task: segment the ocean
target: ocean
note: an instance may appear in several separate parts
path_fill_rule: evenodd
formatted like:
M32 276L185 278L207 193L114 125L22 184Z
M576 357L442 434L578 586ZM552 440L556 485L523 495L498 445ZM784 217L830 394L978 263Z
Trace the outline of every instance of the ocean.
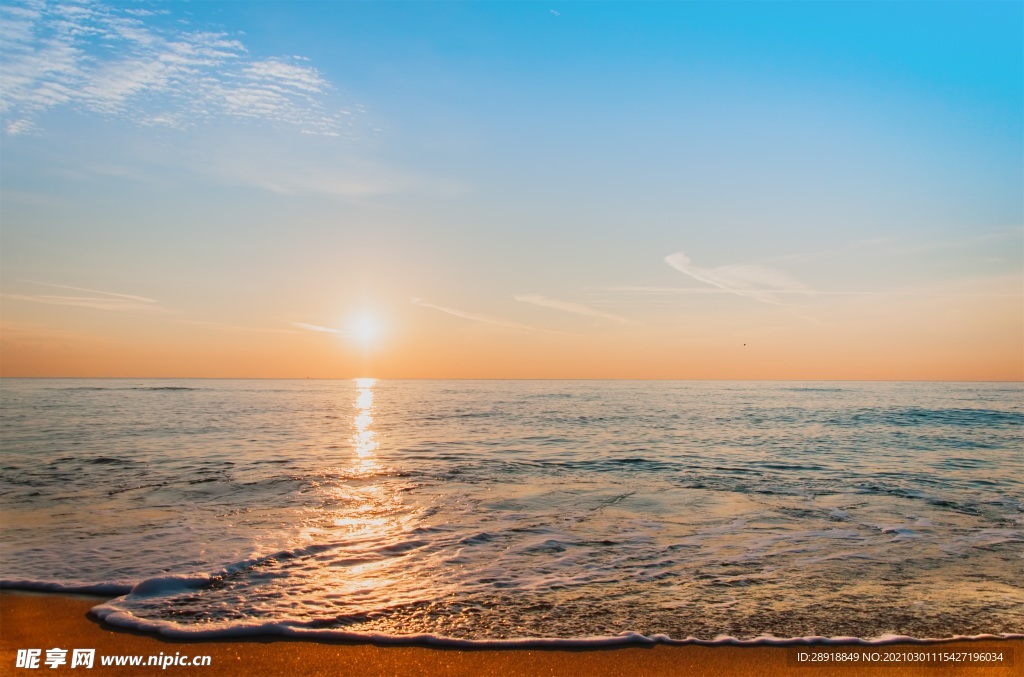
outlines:
M5 588L92 592L117 597L93 611L112 624L174 636L290 635L461 644L790 641L814 638L933 639L978 635L1019 636L1024 625L1024 385L1013 383L829 382L4 379L0 385L0 577Z

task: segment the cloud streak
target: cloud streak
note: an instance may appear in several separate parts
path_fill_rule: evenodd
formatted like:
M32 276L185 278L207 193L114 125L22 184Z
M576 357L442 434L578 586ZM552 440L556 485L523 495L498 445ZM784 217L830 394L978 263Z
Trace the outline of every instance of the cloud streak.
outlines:
M232 324L218 321L200 320L185 318L176 318L172 321L176 324L181 324L204 328L224 331L239 332L258 334L297 334L298 332L287 329L260 327Z
M130 120L138 125L183 128L220 117L253 119L295 128L310 134L337 136L350 124L352 111L328 109L328 96L334 89L318 70L299 57L253 57L238 37L222 32L212 32L165 20L161 12L120 7L92 1L56 4L28 1L0 6L0 39L4 47L0 56L0 83L4 92L0 110L6 135L39 132L36 120L46 110L67 107Z
M154 302L146 302L134 301L122 298L45 295L29 295L5 293L0 296L10 299L44 304L86 308L97 310L134 313L165 313L174 312L160 306Z
M788 295L811 296L815 297L840 296L919 297L944 296L965 297L1019 297L1024 293L1010 294L964 294L933 291L907 290L885 290L867 291L845 290L816 290L812 291L796 290L775 290L771 293L784 296ZM606 292L626 294L661 296L684 295L708 295L731 294L736 292L720 289L632 286L605 287ZM752 293L759 290L745 290Z
M666 256L665 261L675 269L699 281L704 282L726 292L774 305L783 305L777 294L786 293L810 294L814 291L782 270L759 265L741 264L726 265L714 268L704 268L694 265L692 261L683 251Z
M140 296L97 290L53 283L43 282L25 279L20 279L20 281L37 285L96 294L146 303L158 303L153 299Z
M43 295L8 293L0 294L4 298L43 304L85 308L106 311L134 313L171 313L175 311L162 307L157 300L142 296L84 288L75 286L21 279L19 281L42 286L101 295L99 296Z
M551 299L539 294L525 294L513 296L515 300L543 307L584 316L599 318L627 324L639 324L634 321L624 317L604 312L583 304L572 302Z
M309 331L334 334L343 336L347 335L347 332L338 329L305 323L292 321L288 321L288 323L296 327Z
M475 322L485 324L520 330L533 331L544 331L537 328L502 318L464 311L444 306L435 305L418 298L412 298L411 302L415 305L426 308L430 308L448 314Z

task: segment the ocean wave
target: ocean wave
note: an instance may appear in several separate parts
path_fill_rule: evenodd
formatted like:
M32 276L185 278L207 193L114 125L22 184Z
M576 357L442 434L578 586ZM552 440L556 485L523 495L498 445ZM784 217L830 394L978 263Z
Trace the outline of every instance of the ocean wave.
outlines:
M844 388L828 387L790 387L786 388L782 388L782 390L790 392L824 392L829 393L840 392L844 392Z
M192 391L201 390L201 388L180 386L73 386L69 387L55 387L49 389L60 391Z
M388 645L412 645L482 649L528 649L532 648L579 649L636 645L763 646L846 645L879 646L894 644L930 644L957 641L1024 639L1024 633L1008 633L956 634L938 637L921 637L899 634L884 634L874 637L812 635L793 637L765 635L749 638L721 635L708 639L689 636L682 639L661 633L648 635L630 631L604 636L554 637L525 637L498 639L468 639L423 632L407 634L322 628L319 621L228 621L190 625L162 619L143 618L118 605L128 597L160 596L200 588L219 577L212 575L208 577L170 576L148 579L133 585L112 583L78 584L47 581L0 579L1 590L83 595L113 598L92 608L90 613L102 621L124 629L153 634L170 639L199 640L266 638L296 639L333 642L342 641Z
M850 414L849 422L858 425L868 425L877 424L901 427L924 426L985 427L997 427L1014 426L1024 424L1024 414L1012 411L977 408L931 408L909 407L893 407L889 408L864 408Z
M209 625L185 626L174 622L141 618L117 606L115 600L95 607L91 611L96 617L112 625L132 630L152 633L171 639L202 640L273 637L328 641L347 641L391 645L423 645L455 648L498 649L562 648L575 649L636 645L762 646L841 645L883 645L899 643L926 644L962 640L1003 640L1024 638L1024 634L1014 633L967 635L955 635L948 637L926 638L889 634L872 638L811 636L787 638L764 636L747 639L726 636L704 639L692 637L674 638L664 634L645 635L637 632L625 632L611 636L565 637L529 637L506 639L472 639L454 638L431 633L397 634L378 632L357 632L309 627L313 623L277 622L237 622Z
M201 390L198 388L191 387L171 386L142 387L140 387L128 388L132 390L153 391L190 391Z

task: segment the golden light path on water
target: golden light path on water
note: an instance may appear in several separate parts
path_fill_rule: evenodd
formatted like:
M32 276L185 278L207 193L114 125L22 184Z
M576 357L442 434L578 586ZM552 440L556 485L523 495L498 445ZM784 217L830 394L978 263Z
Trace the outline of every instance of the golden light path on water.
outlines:
M408 509L396 487L381 480L388 474L378 458L380 439L374 427L375 413L374 389L378 380L371 378L355 379L355 396L351 404L353 411L350 423L349 456L346 463L328 473L337 479L327 491L327 519L320 522L329 527L308 535L313 544L327 542L333 544L332 557L306 573L320 583L313 588L314 606L333 608L348 614L381 607L384 599L392 605L414 602L422 597L420 585L403 564L402 553L419 546L409 534L418 524L418 511Z
M354 405L356 412L353 422L355 433L353 437L353 445L360 471L364 470L368 473L376 469L377 465L373 457L378 445L376 432L372 429L374 400L373 387L376 383L376 379L368 378L361 378L356 380L356 384L358 392Z

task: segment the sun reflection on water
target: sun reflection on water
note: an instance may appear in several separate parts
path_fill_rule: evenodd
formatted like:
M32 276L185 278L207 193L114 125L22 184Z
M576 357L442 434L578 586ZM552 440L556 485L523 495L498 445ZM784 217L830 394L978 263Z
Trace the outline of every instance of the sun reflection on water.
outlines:
M376 379L363 378L354 380L355 393L348 389L344 399L335 405L341 408L352 407L352 418L347 420L349 436L342 459L332 459L338 464L324 470L325 482L319 488L325 500L313 524L305 532L306 539L329 546L315 556L315 562L298 561L289 575L309 591L301 603L329 618L337 619L354 615L377 613L382 609L414 604L423 599L422 568L440 567L439 554L417 559L411 553L419 551L426 544L416 533L422 523L424 508L406 505L402 486L395 482L396 470L380 460L381 440L375 426L381 417L375 398ZM334 428L333 435L346 433ZM440 590L442 586L434 582L433 588Z
M339 482L328 491L332 505L327 522L335 540L343 534L333 550L333 564L303 571L310 579L310 587L317 590L315 603L346 614L359 613L389 605L412 603L422 596L413 577L408 574L405 553L419 546L409 544L409 534L417 525L421 513L404 505L401 494L383 478L390 473L381 465L378 455L381 441L374 427L376 409L373 392L378 380L370 378L355 379L356 393L351 405L354 410L350 425L351 465L340 469ZM388 590L385 605L379 597L381 590Z
M368 475L377 470L378 465L374 457L379 445L376 432L372 428L373 423L374 401L373 387L376 383L376 379L368 378L356 379L357 395L353 406L357 410L353 419L353 427L354 431L352 439L353 447L356 457L355 470L358 475Z

